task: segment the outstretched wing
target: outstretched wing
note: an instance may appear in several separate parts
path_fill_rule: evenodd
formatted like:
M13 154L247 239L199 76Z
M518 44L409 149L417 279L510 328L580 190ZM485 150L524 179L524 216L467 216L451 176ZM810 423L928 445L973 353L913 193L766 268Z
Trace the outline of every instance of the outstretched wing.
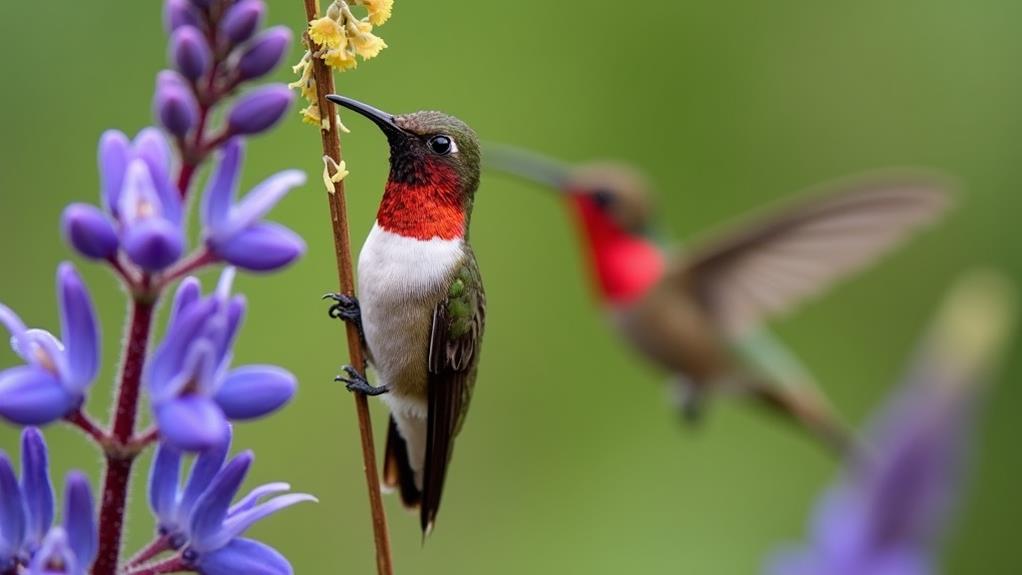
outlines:
M806 298L822 291L835 282L857 271L892 249L916 229L937 219L950 203L946 185L917 178L913 182L863 184L797 205L751 225L743 226L681 259L670 273L670 278L691 291L729 335L737 336L771 316L788 310Z
M467 412L475 380L485 319L485 298L474 255L468 250L462 266L455 276L448 290L447 298L434 309L429 351L428 406L427 439L420 518L423 531L428 534L434 523L439 507L448 464L452 455L454 438L460 430Z

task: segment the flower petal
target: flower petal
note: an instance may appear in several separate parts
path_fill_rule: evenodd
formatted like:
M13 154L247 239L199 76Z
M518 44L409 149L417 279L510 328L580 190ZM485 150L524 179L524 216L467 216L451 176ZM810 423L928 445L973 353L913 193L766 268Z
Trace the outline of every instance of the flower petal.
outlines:
M251 526L265 517L298 503L307 501L319 502L313 495L299 493L280 496L228 517L224 522L219 532L213 537L209 541L213 548L219 547L242 534Z
M186 309L199 300L201 296L201 289L200 284L197 278L191 276L184 279L178 287L175 293L169 320L170 322L167 328L168 332L174 329L174 324L184 311Z
M11 368L0 373L0 416L20 425L40 425L52 422L66 415L76 407L81 398L68 392L51 371L35 366L28 365Z
M201 553L215 550L218 546L211 546L210 542L218 540L217 536L221 529L231 502L239 489L254 459L252 451L245 451L234 458L217 474L206 491L196 503L190 522L191 546Z
M282 407L293 397L297 386L297 381L291 373L279 367L267 365L251 365L232 370L223 383L214 398L229 419L249 419L264 416Z
M177 527L176 522L177 501L179 480L181 464L181 451L162 442L158 445L152 464L149 479L148 495L150 507L158 520L158 527L167 528Z
M209 180L203 199L202 222L208 234L226 224L232 204L236 195L239 182L240 168L244 155L244 147L242 138L232 138L225 145L214 173Z
M118 200L118 217L123 224L131 225L141 220L163 217L164 212L162 199L156 189L153 176L144 160L136 158L130 161L125 171L123 185Z
M175 317L162 342L155 352L147 368L146 381L155 402L167 395L169 387L185 361L190 344L198 337L208 319L216 310L216 302L210 298L187 306L179 316Z
M225 461L230 450L232 438L232 429L228 424L226 437L223 442L199 453L192 466L186 487L179 503L178 512L178 521L180 525L187 526L196 501L207 489L212 481L223 467Z
M98 548L98 537L96 521L94 515L93 499L89 483L85 475L76 471L68 473L65 492L64 527L67 533L69 544L81 565L86 566L91 565L96 556Z
M84 575L88 565L83 565L79 563L68 541L68 535L62 527L56 525L46 536L40 549L33 557L29 565L28 571L29 575L60 575L60 573L74 575ZM62 572L56 572L49 567L54 564L62 566Z
M180 194L171 180L172 162L173 157L169 143L161 131L153 127L149 127L139 132L133 143L136 154L146 163L155 189L161 200L163 211L163 216L178 225L182 219L182 210Z
M306 178L305 174L298 170L286 170L271 176L252 189L232 210L228 224L221 229L215 231L214 240L223 241L228 239L260 220L294 187L304 185Z
M60 298L62 337L66 350L71 379L68 383L72 385L74 391L81 391L90 384L98 372L100 357L100 334L90 296L82 280L72 264L65 262L58 267L58 293Z
M155 410L156 419L161 435L168 444L184 451L201 451L216 446L225 440L227 423L219 407L211 400L201 396L188 396L183 398L168 401L158 406Z
M26 427L22 433L22 463L21 488L24 499L27 523L27 538L33 549L41 543L43 538L53 522L54 512L54 494L49 471L47 447L42 433L36 427Z
M99 209L91 205L79 203L75 203L68 206L62 214L61 223L62 234L66 242L74 248L80 254L89 259L100 260L111 258L116 254L119 243L116 230L108 215Z
M286 492L291 489L290 484L283 482L275 482L256 487L240 501L232 506L228 511L228 517L235 515L253 508L262 498Z
M211 246L215 253L226 261L246 270L259 272L272 271L287 266L303 254L305 250L305 243L298 235L285 227L271 222L262 222L253 225L237 234L221 245Z
M6 556L16 553L20 547L25 537L26 529L22 493L10 461L4 453L0 450L0 556Z
M35 362L30 353L33 348L30 340L27 335L27 328L20 318L13 310L0 303L0 325L2 325L8 330L11 335L11 347L21 358L27 362Z
M108 130L100 137L98 155L102 194L102 202L105 209L114 216L118 216L119 197L123 186L123 180L131 154L129 140L122 132L114 130Z
M293 575L293 570L287 559L274 549L262 543L248 539L237 539L220 549L200 556L197 566L199 572L203 575L234 575L240 573L248 575Z
M162 218L151 218L129 227L126 231L123 241L124 250L132 261L147 271L152 272L162 271L179 259L183 252L184 246L184 239L181 230L169 221Z

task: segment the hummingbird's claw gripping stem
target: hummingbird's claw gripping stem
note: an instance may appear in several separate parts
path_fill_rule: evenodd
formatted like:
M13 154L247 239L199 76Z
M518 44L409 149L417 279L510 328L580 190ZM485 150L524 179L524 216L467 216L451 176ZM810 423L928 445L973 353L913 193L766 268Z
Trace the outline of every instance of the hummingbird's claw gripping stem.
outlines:
M358 332L364 348L365 344L365 336L362 321L360 304L356 297L338 293L326 293L321 299L329 299L335 302L328 310L328 315L332 318L355 324Z
M361 393L365 395L374 396L380 395L389 392L390 388L388 385L372 386L365 377L361 374L351 365L346 365L341 368L348 376L337 375L334 380L340 382L344 382L349 391Z

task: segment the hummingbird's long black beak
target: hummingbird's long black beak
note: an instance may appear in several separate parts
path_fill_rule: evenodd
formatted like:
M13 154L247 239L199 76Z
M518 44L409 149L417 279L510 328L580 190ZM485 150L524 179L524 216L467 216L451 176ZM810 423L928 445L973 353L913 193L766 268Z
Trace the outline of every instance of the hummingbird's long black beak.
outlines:
M394 115L385 112L374 107L356 100L340 95L331 94L326 96L329 101L358 113L374 122L389 138L393 136L402 135L406 135L406 132L396 124Z
M546 186L556 191L567 193L571 177L572 168L568 165L543 155L507 145L486 143L484 147L484 168L495 170Z

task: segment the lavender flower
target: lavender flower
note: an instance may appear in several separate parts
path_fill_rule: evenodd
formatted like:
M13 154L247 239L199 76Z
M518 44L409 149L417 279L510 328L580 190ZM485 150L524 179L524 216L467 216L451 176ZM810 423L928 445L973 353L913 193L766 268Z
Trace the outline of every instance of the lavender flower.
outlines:
M58 340L46 330L27 329L21 320L12 310L0 304L0 321L11 334L13 350L25 361L25 365L11 368L0 372L0 415L13 423L24 425L38 425L51 422L73 412L82 402L87 388L96 376L99 365L99 331L90 297L84 284L71 263L63 263L58 268L57 287L60 310L62 339Z
M260 0L240 0L232 5L228 10L221 23L220 30L231 44L239 44L251 38L260 25L266 10L265 3Z
M36 428L26 428L22 436L22 479L20 484L16 481L9 459L0 451L0 573L15 572L18 566L28 566L29 574L63 573L77 575L84 575L95 559L98 545L91 490L86 477L77 471L67 474L62 525L51 528L54 502L48 467L46 446L42 436Z
M204 575L229 575L237 573L260 573L268 575L290 575L293 571L288 561L273 548L257 541L240 537L247 529L260 520L296 503L316 500L313 496L299 493L281 495L260 503L261 498L288 490L290 486L281 483L269 484L258 487L235 505L231 505L254 459L251 451L245 451L234 458L217 474L195 505L188 524L188 545L181 554L186 563Z
M272 84L251 91L240 97L228 114L227 122L230 133L234 135L252 135L266 131L273 127L285 114L293 101L293 95L286 85L280 84Z
M189 278L182 283L177 292L165 338L148 365L145 378L151 396L154 413L161 435L168 444L185 451L200 451L221 444L227 436L227 419L251 419L266 415L280 408L290 400L296 388L296 381L290 373L276 366L254 365L229 370L231 348L245 310L244 298L229 295L234 275L234 268L227 268L222 275L215 293L202 299L197 279Z
M233 139L226 145L205 193L202 215L206 243L211 252L221 259L244 269L255 271L272 271L288 265L304 253L305 244L297 234L282 226L261 220L292 187L304 185L305 175L295 170L280 172L265 180L254 188L238 203L234 204L244 149L241 139Z
M277 26L263 32L253 40L241 54L237 62L237 68L240 78L244 80L250 80L266 75L276 67L282 60L290 45L292 37L291 30L283 26Z
M199 26L199 18L193 10L191 4L188 0L168 0L165 2L163 15L164 21L164 25L167 32L172 32L180 27L186 25Z
M961 485L970 434L983 381L1004 341L1013 315L1009 291L998 278L985 275L966 278L951 294L904 385L870 428L865 456L850 462L841 480L824 495L815 514L810 545L781 553L767 569L775 575L927 575L934 573L934 554Z
M109 243L110 229L116 229L119 245L131 261L148 271L159 271L174 263L182 254L184 243L181 200L171 179L171 153L165 138L154 128L146 128L131 143L123 133L111 130L102 135L99 150L103 208L114 223L108 227L95 209L83 204L73 204L64 211L63 225L72 246L88 258L111 257ZM82 214L88 214L89 224L84 226Z
M192 81L196 81L204 75L210 67L212 60L212 53L210 47L198 27L186 24L177 27L172 33L170 41L170 55L176 69L186 78Z
M179 137L184 137L196 125L199 113L197 101L192 91L178 73L168 70L164 70L157 75L157 79L153 103L155 116L167 131Z

